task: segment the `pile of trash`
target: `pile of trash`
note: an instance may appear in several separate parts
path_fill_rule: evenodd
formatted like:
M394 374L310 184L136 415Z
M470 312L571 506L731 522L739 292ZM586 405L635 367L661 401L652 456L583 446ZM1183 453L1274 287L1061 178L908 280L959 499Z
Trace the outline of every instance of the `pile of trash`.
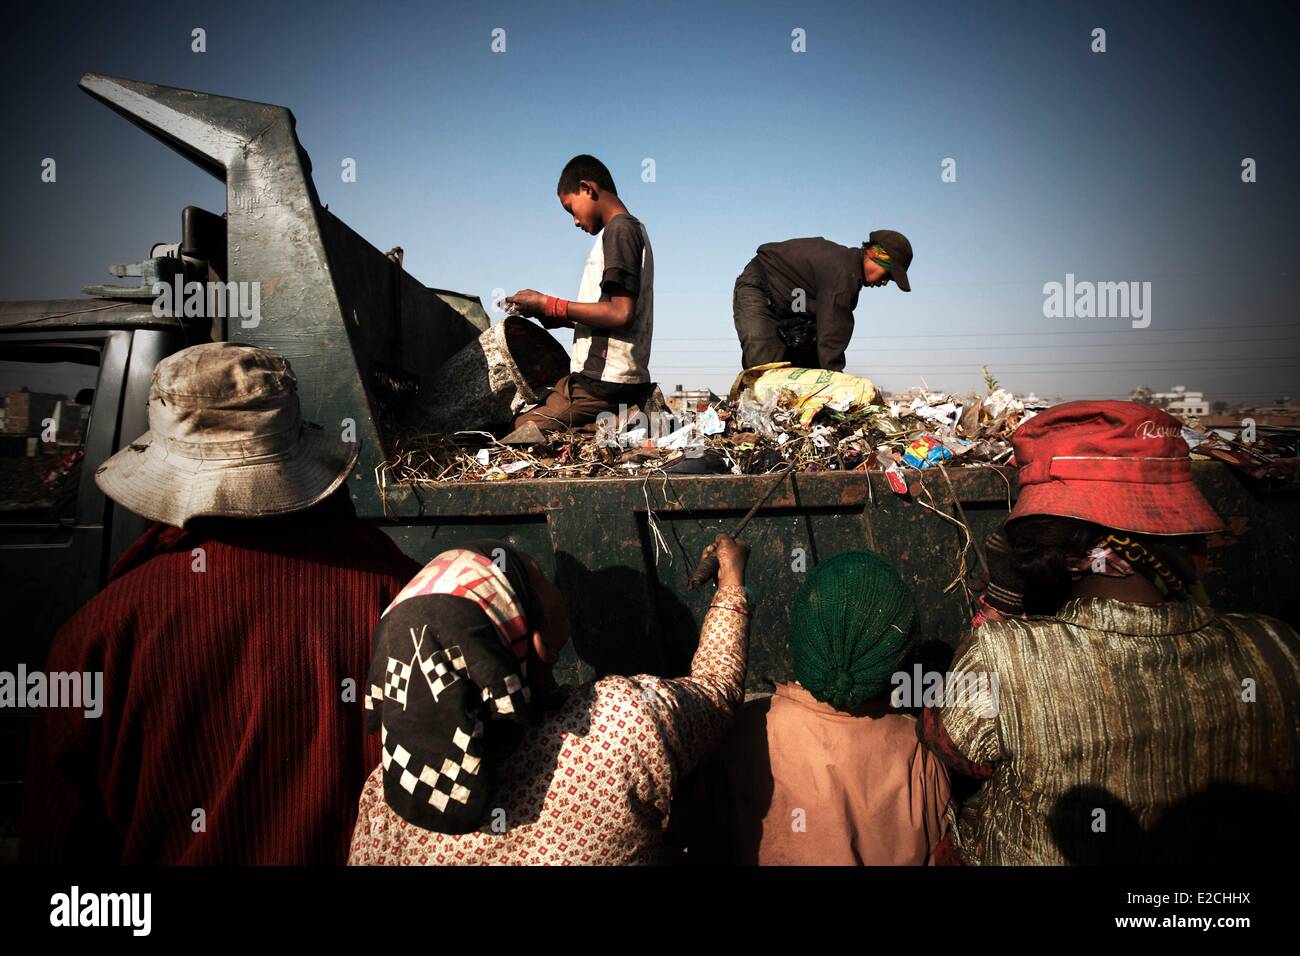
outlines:
M1006 464L1012 455L1010 434L1047 404L1010 394L989 377L986 395L959 395L916 387L904 395L884 396L868 378L775 363L743 371L726 397L691 408L669 409L658 390L646 409L624 409L578 431L543 434L532 425L501 438L487 431L401 435L396 455L382 465L377 475L380 485L566 478L637 477L652 473L753 475L769 473L792 461L795 471L884 471L894 491L907 493L904 469Z
M1300 453L1300 429L1279 427L1245 425L1238 429L1202 428L1198 421L1183 427L1182 436L1187 442L1192 460L1213 460L1222 462L1234 470L1254 479L1287 481L1294 477L1294 472L1282 463L1281 459L1295 459Z
M381 496L388 485L428 485L448 482L635 477L658 473L756 475L787 468L800 471L882 471L895 491L907 494L904 470L1012 464L1011 433L1049 404L1031 396L1020 397L1002 388L985 366L985 394L957 394L916 387L904 394L884 395L869 378L776 362L742 371L725 397L671 408L657 387L645 408L620 408L577 430L545 434L532 424L505 435L519 414L543 401L568 364L565 350L544 330L516 314L509 314L443 364L434 380L381 414L381 430L393 454L375 469ZM1192 419L1184 430L1194 458L1216 459L1255 477L1271 477L1285 470L1275 459L1297 456L1296 430L1275 429L1269 436L1205 429Z

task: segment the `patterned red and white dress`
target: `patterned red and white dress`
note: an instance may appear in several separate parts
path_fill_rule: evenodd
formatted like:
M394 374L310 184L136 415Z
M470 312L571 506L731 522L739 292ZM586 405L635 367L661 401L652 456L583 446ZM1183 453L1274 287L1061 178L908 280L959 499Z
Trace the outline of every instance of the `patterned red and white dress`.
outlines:
M348 865L570 864L609 865L654 863L660 850L672 798L683 777L717 747L743 697L748 644L748 602L743 588L720 586L705 619L689 677L664 679L652 676L610 677L576 688L560 708L548 714L541 725L528 731L515 752L499 767L497 802L479 830L464 834L443 834L412 825L393 812L384 801L381 767L372 771L362 792Z

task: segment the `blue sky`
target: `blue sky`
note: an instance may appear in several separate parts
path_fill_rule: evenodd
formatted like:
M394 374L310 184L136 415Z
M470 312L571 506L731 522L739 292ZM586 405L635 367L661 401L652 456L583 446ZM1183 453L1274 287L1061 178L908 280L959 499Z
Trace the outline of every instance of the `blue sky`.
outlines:
M285 105L293 109L323 203L380 249L403 245L407 270L426 284L482 295L525 287L572 296L591 239L574 228L554 197L557 173L572 154L591 151L610 166L624 201L648 226L656 257L656 335L651 371L662 384L727 386L739 365L731 315L732 282L761 242L814 234L855 245L874 227L902 230L914 243L913 292L863 290L847 369L896 390L919 384L961 390L978 385L985 362L1008 388L1064 397L1123 397L1139 382L1159 390L1180 383L1228 400L1300 396L1300 321L1296 313L1298 234L1296 32L1270 5L1223 7L1182 4L742 3L371 4L234 4L210 12L171 4L70 7L18 3L8 15L0 91L8 129L0 166L4 219L0 299L66 297L108 277L106 264L143 258L153 241L175 241L184 204L224 210L224 187L76 89L86 69ZM1135 330L1127 320L1044 318L1042 285L1070 274L1085 280L1151 282L1152 325ZM58 183L40 183L40 161L57 158ZM207 53L190 52L192 28L207 30ZM1241 183L1242 158L1257 160L1258 182ZM1106 29L1106 53L1090 52L1092 28ZM340 161L356 159L357 183L342 182ZM791 52L792 29L806 30L807 53ZM491 52L491 31L506 29L506 53ZM956 160L957 182L940 181L943 159ZM641 181L643 159L655 160L656 182Z

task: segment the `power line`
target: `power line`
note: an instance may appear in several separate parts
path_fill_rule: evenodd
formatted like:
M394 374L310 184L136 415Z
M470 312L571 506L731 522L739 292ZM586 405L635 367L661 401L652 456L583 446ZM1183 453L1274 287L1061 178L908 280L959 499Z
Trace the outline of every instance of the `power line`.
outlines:
M1223 345L1222 340L1202 339L1198 340L1173 342L1167 341L1124 343L1114 342L1090 344L1080 343L1067 343L1044 345L1000 345L998 349L1050 349L1087 348L1091 349L1149 347L1168 348L1195 345ZM943 351L989 350L987 345L957 346L935 345L931 346L915 345L917 346L873 348L869 346L857 346L846 349L846 354L857 352L912 352L923 349ZM739 351L739 344L729 348L718 347L694 349L679 348L657 349L656 354L716 352ZM1300 343L1300 337L1291 336L1249 340L1239 344L1252 346L1264 343L1289 342Z
M1243 325L1192 326L1180 328L1164 328L1093 330L1014 331L992 332L954 332L944 329L937 329L915 333L880 335L865 331L861 334L874 339L929 339L939 335L945 338L976 337L980 338L1013 336L1024 337L1051 335L1124 335L1183 332L1212 331L1235 333L1252 329L1289 328L1300 331L1300 321L1293 322ZM723 341L738 342L734 334L730 336L655 336L655 341Z
M994 285L999 284L1028 284L1043 285L1036 279L987 280L974 278L925 283L927 288L953 285L978 284ZM1199 271L1187 271L1176 273L1166 273L1155 275L1149 275L1139 280L1117 280L1123 283L1138 281L1161 281L1194 278L1204 278L1204 273ZM1243 277L1258 278L1288 277L1292 274L1286 270L1278 270L1268 269L1239 274ZM1054 278L1048 278L1049 282L1058 281ZM1086 282L1095 281L1083 279L1077 281Z
M997 363L994 371L1011 368L1039 372L1070 371L1178 371L1209 372L1234 370L1277 371L1288 371L1300 369L1300 359L1292 359L1292 364L1265 365L1256 362L1244 365L1225 365L1211 359L1198 359L1197 361L1213 361L1217 364L1202 366L1195 366L1173 360L1168 364L1142 364L1126 362L1105 362L1098 360L1050 364L1032 363ZM911 363L907 364L873 364L869 367L874 370L904 371L934 369L961 369L978 370L981 366L975 363ZM739 373L739 367L725 366L680 365L668 363L652 363L658 368ZM1077 366L1090 366L1083 369Z
M1276 391L1257 393L1216 392L1210 397L1217 401L1231 399L1241 401L1249 400L1256 404L1271 404L1273 399L1283 397ZM1103 397L1095 392L1086 393L1053 393L1054 397L1087 399ZM1259 396L1265 396L1270 400L1267 402L1259 402ZM1123 394L1121 390L1111 394Z

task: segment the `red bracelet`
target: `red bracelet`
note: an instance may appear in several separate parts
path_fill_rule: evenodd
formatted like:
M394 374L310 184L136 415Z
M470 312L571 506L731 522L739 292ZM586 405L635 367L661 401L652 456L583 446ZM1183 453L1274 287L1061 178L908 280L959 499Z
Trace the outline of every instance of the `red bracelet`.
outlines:
M570 301L551 296L545 296L544 314L546 318L567 320L567 312Z

